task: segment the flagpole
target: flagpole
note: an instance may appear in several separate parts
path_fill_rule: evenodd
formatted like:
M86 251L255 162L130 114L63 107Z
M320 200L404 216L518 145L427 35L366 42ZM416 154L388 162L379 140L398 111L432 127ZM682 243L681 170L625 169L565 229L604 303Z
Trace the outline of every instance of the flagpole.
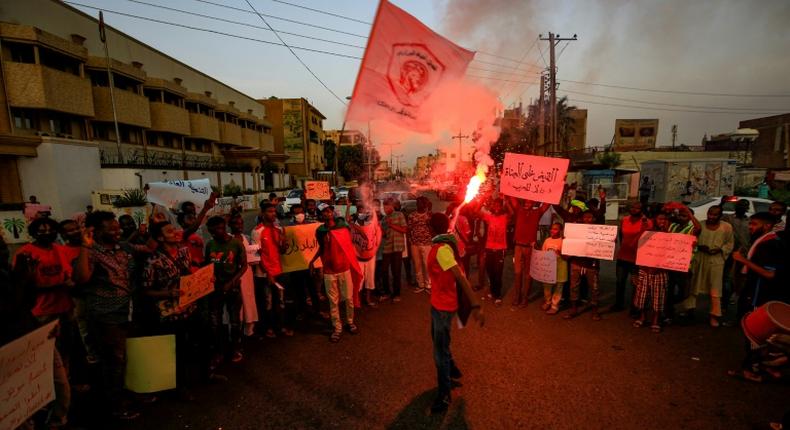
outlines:
M106 31L102 11L99 11L99 19L100 23L99 26L100 38L104 45L104 49L106 60L106 67L108 78L109 90L111 102L115 132L117 150L120 164L124 164L124 159L121 147L120 135L116 109L116 104L114 94L114 79L111 70L111 63L106 35Z

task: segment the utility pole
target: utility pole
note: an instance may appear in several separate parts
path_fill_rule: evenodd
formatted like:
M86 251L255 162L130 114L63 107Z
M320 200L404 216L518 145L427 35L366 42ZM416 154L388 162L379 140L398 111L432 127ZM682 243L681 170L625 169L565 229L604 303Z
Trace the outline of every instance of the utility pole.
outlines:
M113 121L115 130L116 144L118 155L118 160L122 165L124 162L124 158L121 146L121 142L116 109L116 103L114 95L114 78L111 69L111 62L106 34L106 27L105 25L102 10L99 13L99 29L100 39L104 46L104 51L106 59L106 69L108 80L109 91L113 116ZM182 155L182 166L183 168L184 159ZM182 152L183 150L183 141L182 143Z
M546 76L544 72L541 76L541 83L538 110L538 151L535 151L540 155L545 155L546 151L545 146L545 104Z
M393 146L399 145L402 143L399 142L395 143L383 143L380 145L385 146L389 146L390 150L390 154L389 167L391 171L393 167Z
M557 107L556 92L557 88L556 75L557 71L555 49L557 44L563 41L574 41L578 39L576 33L570 38L561 38L560 35L549 32L547 39L540 35L540 40L549 41L550 55L549 79L550 91L550 139L552 150L554 153L558 152L557 131Z
M672 135L672 149L674 150L676 145L677 129L677 125L673 125L671 129Z
M459 165L462 160L462 145L463 139L471 137L467 135L462 135L460 128L459 131L458 135L450 137L453 139L458 139L458 143L459 147L458 152L458 157L459 157L458 161Z

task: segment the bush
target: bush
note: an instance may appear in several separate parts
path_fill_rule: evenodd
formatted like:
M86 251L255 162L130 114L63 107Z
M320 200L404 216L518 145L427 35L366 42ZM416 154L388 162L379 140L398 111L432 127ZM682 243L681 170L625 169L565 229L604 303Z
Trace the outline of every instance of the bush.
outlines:
M123 194L113 201L113 206L117 208L130 207L135 207L144 206L148 203L146 194L144 190L140 189L128 189L123 191Z

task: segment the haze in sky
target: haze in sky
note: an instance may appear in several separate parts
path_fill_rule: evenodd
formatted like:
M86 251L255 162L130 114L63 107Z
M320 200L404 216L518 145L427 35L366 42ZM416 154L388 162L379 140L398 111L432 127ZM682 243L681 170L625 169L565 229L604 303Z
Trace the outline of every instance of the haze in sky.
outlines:
M479 51L467 74L498 93L504 106L536 98L538 73L549 60L547 42L536 41L538 34L552 31L563 36L578 35L578 41L557 45L559 94L568 96L572 105L588 109L587 146L605 146L612 140L615 118L659 118L658 145L670 145L672 124L678 125L678 144L698 145L704 135L736 130L739 120L790 112L790 55L790 30L790 2L784 0L740 1L736 0L660 1L595 0L591 1L507 0L392 0L397 5L461 46ZM210 32L178 27L113 13L118 12L251 38L276 42L276 38L244 0L80 0L72 5L96 17L98 7L104 9L108 24L256 98L276 97L305 97L326 116L325 129L341 127L346 106L320 85L286 48ZM353 57L361 57L376 9L376 0L286 0L292 4L317 9L353 19L328 15L273 0L251 0L276 30L295 34L280 34L287 44ZM326 53L295 51L344 103L352 91L360 60ZM404 142L392 150L403 155L409 166L417 156L433 152L437 147L456 148L448 133L431 145ZM748 97L735 97L647 92L576 83L570 81L599 83L646 89L753 95ZM374 143L395 143L374 128L371 132ZM387 159L390 149L380 148L381 155ZM292 22L303 21L321 29Z

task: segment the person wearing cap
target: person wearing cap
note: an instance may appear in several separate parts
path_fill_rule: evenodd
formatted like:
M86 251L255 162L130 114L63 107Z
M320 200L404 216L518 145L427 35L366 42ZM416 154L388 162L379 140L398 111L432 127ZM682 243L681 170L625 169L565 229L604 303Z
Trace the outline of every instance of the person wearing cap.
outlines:
M334 216L334 207L321 202L317 207L324 218L324 224L316 230L316 236L319 249L315 256L309 264L311 271L317 258L321 258L323 269L323 279L330 310L330 315L333 331L329 340L334 343L339 342L343 331L343 326L341 322L339 304L341 300L345 300L345 329L352 334L357 334L359 330L354 321L354 311L355 303L360 303L357 295L362 273L356 257L356 252L352 242L350 229L344 218Z

